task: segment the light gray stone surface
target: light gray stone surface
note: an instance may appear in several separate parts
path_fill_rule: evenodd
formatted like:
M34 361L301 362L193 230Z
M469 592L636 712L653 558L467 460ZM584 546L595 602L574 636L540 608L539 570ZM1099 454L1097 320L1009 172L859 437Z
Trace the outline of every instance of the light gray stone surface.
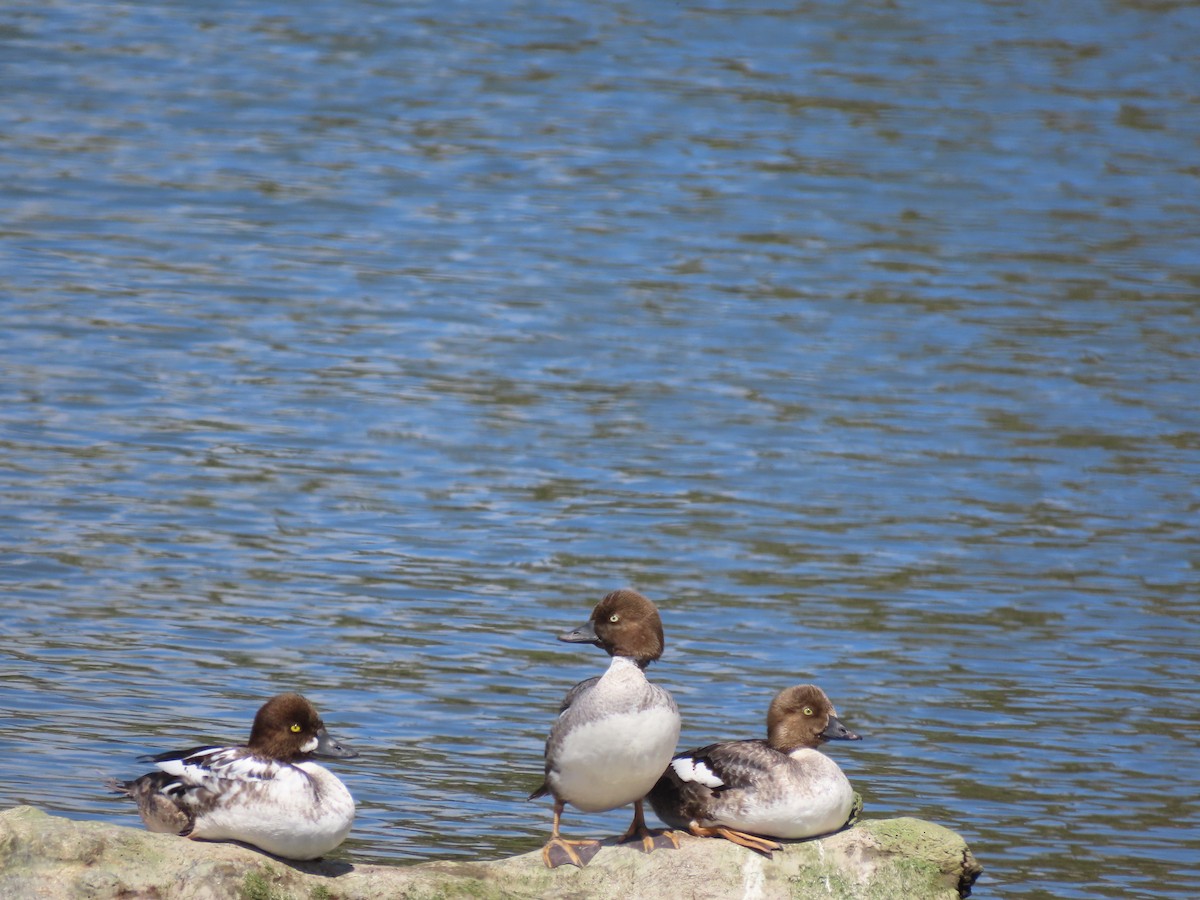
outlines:
M789 843L770 860L723 840L683 837L681 850L643 854L630 847L606 846L587 868L544 869L539 852L491 862L446 861L406 866L359 865L342 859L293 864L235 844L199 842L129 827L50 816L30 806L0 811L0 898L155 898L159 900L386 900L440 898L577 898L591 900L745 898L749 900L784 898L863 898L867 900L933 898L952 900L966 894L981 870L961 836L941 826L911 818L863 820L850 829L819 840Z

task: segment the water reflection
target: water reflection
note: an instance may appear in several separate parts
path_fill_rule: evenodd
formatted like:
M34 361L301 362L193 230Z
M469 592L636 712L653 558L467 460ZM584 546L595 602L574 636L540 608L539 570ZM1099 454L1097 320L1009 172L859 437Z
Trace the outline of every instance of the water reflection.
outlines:
M682 703L685 745L760 733L765 703L785 683L816 679L868 742L834 751L875 815L919 814L963 831L988 871L976 895L1083 897L1185 893L1197 880L1198 837L1185 824L1197 788L1190 678L1196 659L1197 248L1195 7L1112 3L1097 17L1058 7L802 4L527 8L249 3L111 8L61 2L0 12L8 101L0 109L0 293L3 634L0 800L133 824L132 812L101 794L102 777L135 774L138 753L242 736L246 715L277 690L302 689L363 757L338 769L362 806L347 852L362 861L494 856L535 849L546 833L546 810L522 799L539 781L542 740L564 689L601 668L602 658L552 640L609 588L636 583L663 607L669 649L656 676ZM625 827L619 813L579 822L598 835Z

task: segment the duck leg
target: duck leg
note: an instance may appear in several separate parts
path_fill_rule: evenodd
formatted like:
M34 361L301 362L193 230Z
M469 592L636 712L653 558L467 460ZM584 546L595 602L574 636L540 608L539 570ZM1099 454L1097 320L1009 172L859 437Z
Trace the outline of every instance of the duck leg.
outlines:
M551 869L563 865L574 865L581 868L587 865L602 847L598 840L570 840L560 837L560 821L564 806L564 802L555 798L552 837L542 848L542 855L546 866Z
M702 837L720 837L742 846L763 854L770 858L773 851L782 850L782 845L771 839L738 831L722 826L706 827L693 820L689 826L689 831L694 835Z
M652 830L647 827L644 821L643 804L642 800L637 800L634 805L634 818L628 830L618 839L618 843L624 843L637 839L641 839L643 852L648 853L652 852L656 849L679 849L679 843L677 835L672 831Z

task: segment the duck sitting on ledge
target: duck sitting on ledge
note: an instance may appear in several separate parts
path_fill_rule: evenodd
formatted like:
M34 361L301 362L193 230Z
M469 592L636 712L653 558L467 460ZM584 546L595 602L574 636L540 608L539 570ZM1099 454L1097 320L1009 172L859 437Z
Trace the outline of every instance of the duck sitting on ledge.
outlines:
M149 830L205 840L238 840L283 858L299 860L316 859L341 844L349 832L355 815L355 802L344 784L325 768L312 761L312 757L347 758L358 754L331 737L313 705L299 694L285 693L272 698L258 710L247 745L224 747L208 746L150 757L160 770L127 782L110 780L109 789L135 799L142 819Z
M837 763L816 748L830 740L862 740L839 721L833 706L821 688L806 684L781 690L768 709L768 739L717 743L675 756L648 796L655 813L667 824L699 836L718 836L767 855L782 846L772 838L799 839L838 831L848 823L855 806L855 793Z

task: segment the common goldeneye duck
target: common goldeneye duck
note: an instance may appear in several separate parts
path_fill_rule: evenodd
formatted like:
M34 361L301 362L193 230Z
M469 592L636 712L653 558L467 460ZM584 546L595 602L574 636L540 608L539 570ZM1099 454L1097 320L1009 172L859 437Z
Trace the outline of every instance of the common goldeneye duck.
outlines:
M643 670L663 653L664 641L661 619L654 604L634 589L612 591L595 607L588 622L558 637L562 642L594 644L606 650L612 658L606 673L580 682L567 693L545 747L545 780L529 799L551 794L555 800L552 836L543 849L543 859L550 869L563 864L585 866L601 848L598 840L567 840L560 836L560 818L567 803L584 812L599 812L634 804L633 822L618 842L640 839L644 853L665 846L679 848L675 834L650 831L644 823L643 800L670 761L680 733L680 717L675 701L666 690L647 681Z
M768 710L768 739L717 743L675 756L648 796L653 809L665 823L700 836L719 836L767 855L782 847L770 838L808 838L840 830L848 823L854 804L854 790L837 764L816 748L828 740L862 740L840 722L826 694L814 685L800 685L780 691Z
M135 799L142 819L149 830L205 840L238 840L283 858L302 860L317 858L338 846L347 836L355 815L355 802L344 784L326 769L312 761L311 757L348 758L358 754L330 736L312 703L296 693L283 693L272 698L258 710L247 745L224 747L207 746L145 758L160 769L129 782L109 781L110 789Z

